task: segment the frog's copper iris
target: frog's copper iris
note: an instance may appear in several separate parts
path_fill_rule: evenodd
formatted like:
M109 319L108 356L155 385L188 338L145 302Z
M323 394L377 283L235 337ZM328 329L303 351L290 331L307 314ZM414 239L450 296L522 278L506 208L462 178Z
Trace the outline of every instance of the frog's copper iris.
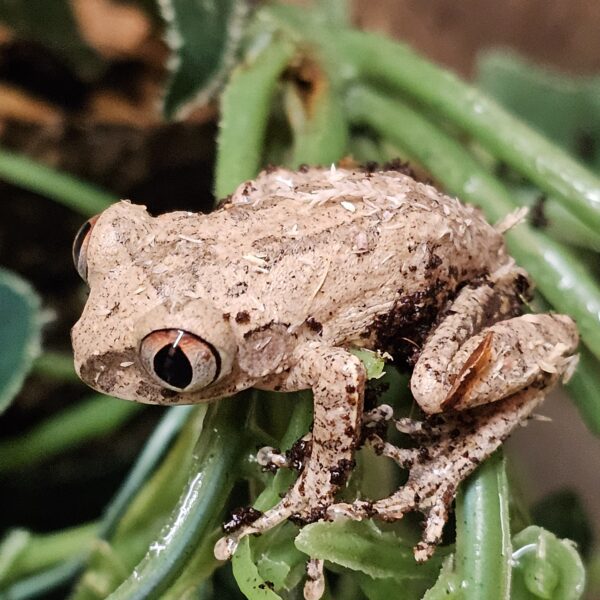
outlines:
M87 282L87 251L90 235L94 225L100 216L96 215L84 223L80 228L74 239L72 250L73 261L76 269L83 280Z
M203 388L215 381L219 375L220 367L220 358L215 348L194 334L178 329L163 329L154 331L143 338L140 347L140 357L145 370L160 384L171 389L182 391L190 391Z

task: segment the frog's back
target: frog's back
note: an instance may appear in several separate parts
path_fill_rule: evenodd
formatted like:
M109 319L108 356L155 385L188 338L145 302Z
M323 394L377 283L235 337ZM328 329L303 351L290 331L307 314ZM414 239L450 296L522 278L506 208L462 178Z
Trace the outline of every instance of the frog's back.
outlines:
M478 210L396 171L372 172L312 168L298 172L279 169L263 173L255 180L240 186L229 201L202 223L202 234L216 238L221 231L219 265L229 264L229 271L207 273L203 280L213 281L220 276L230 281L218 288L230 291L217 300L233 314L243 311L257 327L275 321L298 327L306 323L323 338L335 344L381 345L386 332L395 337L414 337L428 328L440 309L462 284L491 272L507 261L502 236L484 220Z

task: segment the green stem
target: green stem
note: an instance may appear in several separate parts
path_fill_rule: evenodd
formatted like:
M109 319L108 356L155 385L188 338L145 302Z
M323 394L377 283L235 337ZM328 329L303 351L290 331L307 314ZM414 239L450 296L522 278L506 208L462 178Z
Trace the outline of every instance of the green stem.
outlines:
M348 128L343 108L337 95L325 73L315 65L314 69L315 73L308 95L302 94L292 82L287 86L285 98L286 111L293 135L292 167L296 168L302 164L327 166L337 161L343 157L348 145Z
M0 178L30 191L41 194L62 204L85 216L92 216L101 212L118 199L111 194L102 190L71 175L57 171L28 158L5 150L0 149Z
M558 241L600 253L600 229L596 230L582 222L570 212L558 200L548 197L541 206L542 215L546 222L540 226L543 231ZM512 197L519 205L526 206L535 211L540 197L540 190L532 188L510 187Z
M87 441L107 434L113 431L142 410L144 405L126 402L100 395L95 395L74 406L67 408L36 426L29 432L21 436L0 442L0 473L6 473L32 467Z
M580 361L574 374L567 385L567 389L571 398L578 408L583 419L592 433L600 437L600 364L597 359L588 352L586 348L581 348L579 352L580 356Z
M349 91L347 101L350 119L374 129L383 137L402 146L440 182L448 192L480 206L490 222L497 221L516 208L507 190L474 159L459 143L411 108L399 101L386 98L364 87L358 86ZM596 356L600 358L600 287L586 267L573 252L524 223L506 235L509 250L518 262L531 273L543 295L558 310L574 317L584 342Z
M170 445L175 435L179 433L196 407L192 405L188 406L176 406L169 409L154 430L124 482L105 510L102 519L98 536L103 539L109 539L112 535L126 510L165 454L166 450Z
M286 40L274 39L258 56L240 65L234 70L221 98L221 116L215 177L216 181L215 190L218 198L223 198L234 191L237 185L256 176L260 167L266 127L271 108L271 104L279 77L292 58L295 52L295 46Z
M48 569L25 578L18 581L7 589L3 591L0 597L9 600L30 600L40 597L44 597L51 591L59 588L75 578L81 567L81 560L78 558L68 560Z
M74 368L72 355L56 352L46 351L36 359L33 366L33 370L37 375L61 382L79 382L80 380L76 373Z
M456 503L456 543L455 566L463 600L509 600L510 594L512 548L511 547L508 502L509 495L504 462L501 452L497 452L478 468L474 475L464 482L459 490Z
M195 464L187 486L182 493L179 505L172 514L169 522L159 539L155 541L145 558L137 566L131 576L110 595L110 600L158 599L177 578L200 541L210 532L222 510L235 479L235 465L243 448L243 436L239 436L239 423L245 420L248 404L243 397L238 396L232 399L219 401L209 407L204 429L195 452Z
M108 537L114 529L117 522L126 507L161 459L174 436L179 432L194 407L172 407L165 415L146 444L129 475L106 510L96 533L100 537ZM44 595L74 579L81 570L87 557L86 548L79 547L74 553L74 558L70 557L64 562L17 582L6 591L6 597L12 600L30 599ZM47 564L52 564L67 557L51 553L42 560L53 559L51 563L36 564L33 570L37 571Z
M433 112L468 132L492 153L537 184L542 190L561 199L576 216L596 229L600 229L600 179L560 148L515 117L486 95L453 75L417 55L408 47L376 35L344 30L337 34L334 41L349 62L357 68L359 76L365 80L393 87L427 107Z

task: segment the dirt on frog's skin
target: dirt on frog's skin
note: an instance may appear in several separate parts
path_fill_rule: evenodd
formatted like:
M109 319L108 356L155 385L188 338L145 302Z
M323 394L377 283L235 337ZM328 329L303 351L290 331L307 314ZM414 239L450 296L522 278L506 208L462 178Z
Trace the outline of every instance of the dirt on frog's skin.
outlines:
M232 511L230 517L222 526L223 531L226 533L232 533L244 525L250 524L257 520L262 514L262 512L251 507L240 507Z

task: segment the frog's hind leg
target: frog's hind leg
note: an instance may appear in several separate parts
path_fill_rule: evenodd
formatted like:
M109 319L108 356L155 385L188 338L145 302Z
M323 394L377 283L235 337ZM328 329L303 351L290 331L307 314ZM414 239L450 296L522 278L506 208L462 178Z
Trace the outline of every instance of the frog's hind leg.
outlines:
M518 272L510 272L502 278L476 287L463 289L446 315L426 342L411 379L413 395L424 410L433 416L421 423L404 419L397 422L398 429L414 437L420 444L419 449L400 450L397 458L390 447L382 453L409 469L408 482L392 496L378 501L333 505L327 513L332 517L343 515L358 518L373 516L386 520L399 520L407 511L418 510L426 515L424 538L414 550L417 560L426 560L440 539L449 507L459 483L473 471L479 463L496 450L513 429L526 419L560 377L567 377L575 366L578 337L573 320L563 315L525 315L514 317Z
M359 359L342 348L334 348L318 345L307 345L299 350L299 359L295 367L275 382L279 390L290 391L312 387L314 398L314 417L312 434L306 438L306 455L299 478L278 504L262 514L255 512L253 522L245 524L220 539L215 547L215 557L224 560L231 557L241 538L249 534L260 534L289 518L305 523L315 521L323 517L328 507L333 503L335 494L346 478L354 464L354 451L360 440L365 377L365 370ZM282 467L289 466L283 454L274 453L266 457L280 462Z
M409 477L405 485L390 497L362 506L360 502L353 505L334 505L330 510L331 516L345 515L355 518L373 516L388 521L398 520L407 512L418 510L425 515L425 526L421 542L414 549L416 559L422 561L427 559L440 541L450 506L458 486L477 466L497 449L516 426L525 421L530 413L540 404L545 395L544 391L533 386L496 403L477 407L469 411L452 411L448 416L438 417L441 433L432 433L430 437L423 437L422 430L418 434L423 445L415 449L400 449L402 462L395 460L402 466L409 469Z

